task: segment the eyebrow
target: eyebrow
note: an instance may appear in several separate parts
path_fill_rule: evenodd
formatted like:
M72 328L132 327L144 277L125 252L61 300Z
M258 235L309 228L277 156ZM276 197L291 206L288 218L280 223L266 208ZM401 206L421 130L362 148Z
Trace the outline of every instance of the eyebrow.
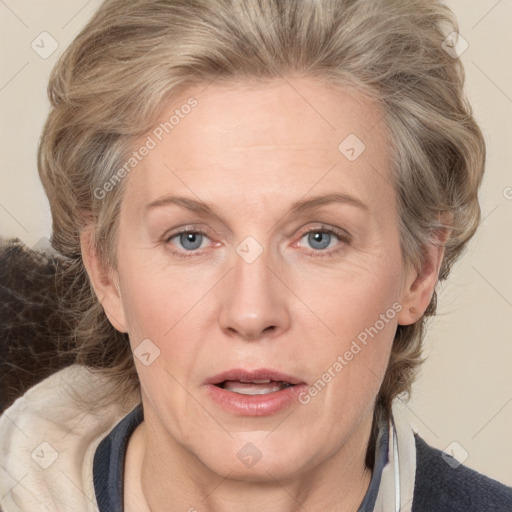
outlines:
M337 203L345 204L356 207L365 211L369 211L369 207L359 199L348 194L342 193L329 193L331 194L320 195L307 199L298 200L291 205L287 215L297 215L328 204ZM217 213L215 208L207 203L202 201L180 196L165 195L153 201L145 206L145 212L161 207L171 205L176 205L200 214L213 216L221 220L221 215Z

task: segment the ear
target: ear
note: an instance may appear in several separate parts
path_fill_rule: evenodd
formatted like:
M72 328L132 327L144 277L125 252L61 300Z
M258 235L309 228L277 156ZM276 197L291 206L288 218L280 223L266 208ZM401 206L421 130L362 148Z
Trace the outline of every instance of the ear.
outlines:
M107 317L115 329L121 332L128 332L126 325L126 320L119 286L117 272L113 269L106 269L98 257L93 242L94 227L88 227L81 232L80 238L82 257L83 261L93 287L95 293L104 310Z
M419 270L412 267L407 271L403 290L401 303L403 307L397 317L399 325L409 325L414 323L422 317L430 302L434 292L438 279L440 268L443 260L445 244L450 234L451 230L447 229L441 229L436 234L432 242L425 249L421 266Z

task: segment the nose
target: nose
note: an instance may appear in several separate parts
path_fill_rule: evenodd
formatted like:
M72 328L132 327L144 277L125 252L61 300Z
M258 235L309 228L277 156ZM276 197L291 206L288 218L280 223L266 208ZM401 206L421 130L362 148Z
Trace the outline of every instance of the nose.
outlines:
M219 315L219 323L221 328L227 335L250 341L276 337L286 331L290 325L290 319L289 310L286 302L287 298L286 288L277 277L269 265L268 253L264 251L256 260L249 263L237 254L234 259L234 266L232 270L226 277L221 292L221 305Z

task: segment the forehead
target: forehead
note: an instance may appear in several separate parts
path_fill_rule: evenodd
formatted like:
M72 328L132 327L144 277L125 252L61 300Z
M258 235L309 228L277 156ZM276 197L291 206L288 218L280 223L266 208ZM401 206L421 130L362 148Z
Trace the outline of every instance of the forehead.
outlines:
M130 182L126 193L130 200L142 206L164 194L178 191L196 195L205 201L216 202L235 197L248 203L266 197L268 201L281 201L291 194L290 201L296 200L295 194L303 195L313 187L318 192L336 187L370 201L375 194L382 196L394 191L383 191L383 187L391 189L387 134L380 109L366 97L354 91L336 89L310 79L272 80L268 83L240 82L194 86L174 98L163 110L156 127L146 135L153 141L152 148L129 177Z

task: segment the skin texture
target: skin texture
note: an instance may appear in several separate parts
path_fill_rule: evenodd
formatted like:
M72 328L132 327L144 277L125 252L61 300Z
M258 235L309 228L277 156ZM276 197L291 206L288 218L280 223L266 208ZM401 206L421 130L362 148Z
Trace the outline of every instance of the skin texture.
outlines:
M174 100L162 114L163 122L192 95L199 103L129 174L120 215L117 270L102 269L90 244L90 230L82 234L84 261L96 291L114 328L129 333L133 350L147 338L161 353L148 367L134 358L141 383L145 420L129 442L126 479L126 510L158 510L245 511L339 510L356 511L369 485L371 473L364 465L374 403L385 372L397 323L410 324L420 317L432 297L443 249L431 249L429 260L419 272L404 265L401 255L396 204L387 149L387 134L380 110L359 93L336 90L311 79L298 78L264 83L235 82L190 88ZM225 411L206 394L205 380L231 368L270 368L284 372L312 385L349 349L356 337L394 305L401 309L306 406L298 403L274 414L252 418ZM147 210L146 205L169 194L208 203L219 216L195 212L174 204ZM292 203L334 193L350 196L360 202L331 203L290 215ZM337 147L350 134L355 134L367 148L352 162ZM237 253L237 246L250 235L264 251L250 264ZM181 228L205 233L200 249L188 250L174 233ZM236 453L249 442L261 452L261 460L246 468ZM320 250L308 234L329 229L339 232L341 237L324 235L329 247Z

